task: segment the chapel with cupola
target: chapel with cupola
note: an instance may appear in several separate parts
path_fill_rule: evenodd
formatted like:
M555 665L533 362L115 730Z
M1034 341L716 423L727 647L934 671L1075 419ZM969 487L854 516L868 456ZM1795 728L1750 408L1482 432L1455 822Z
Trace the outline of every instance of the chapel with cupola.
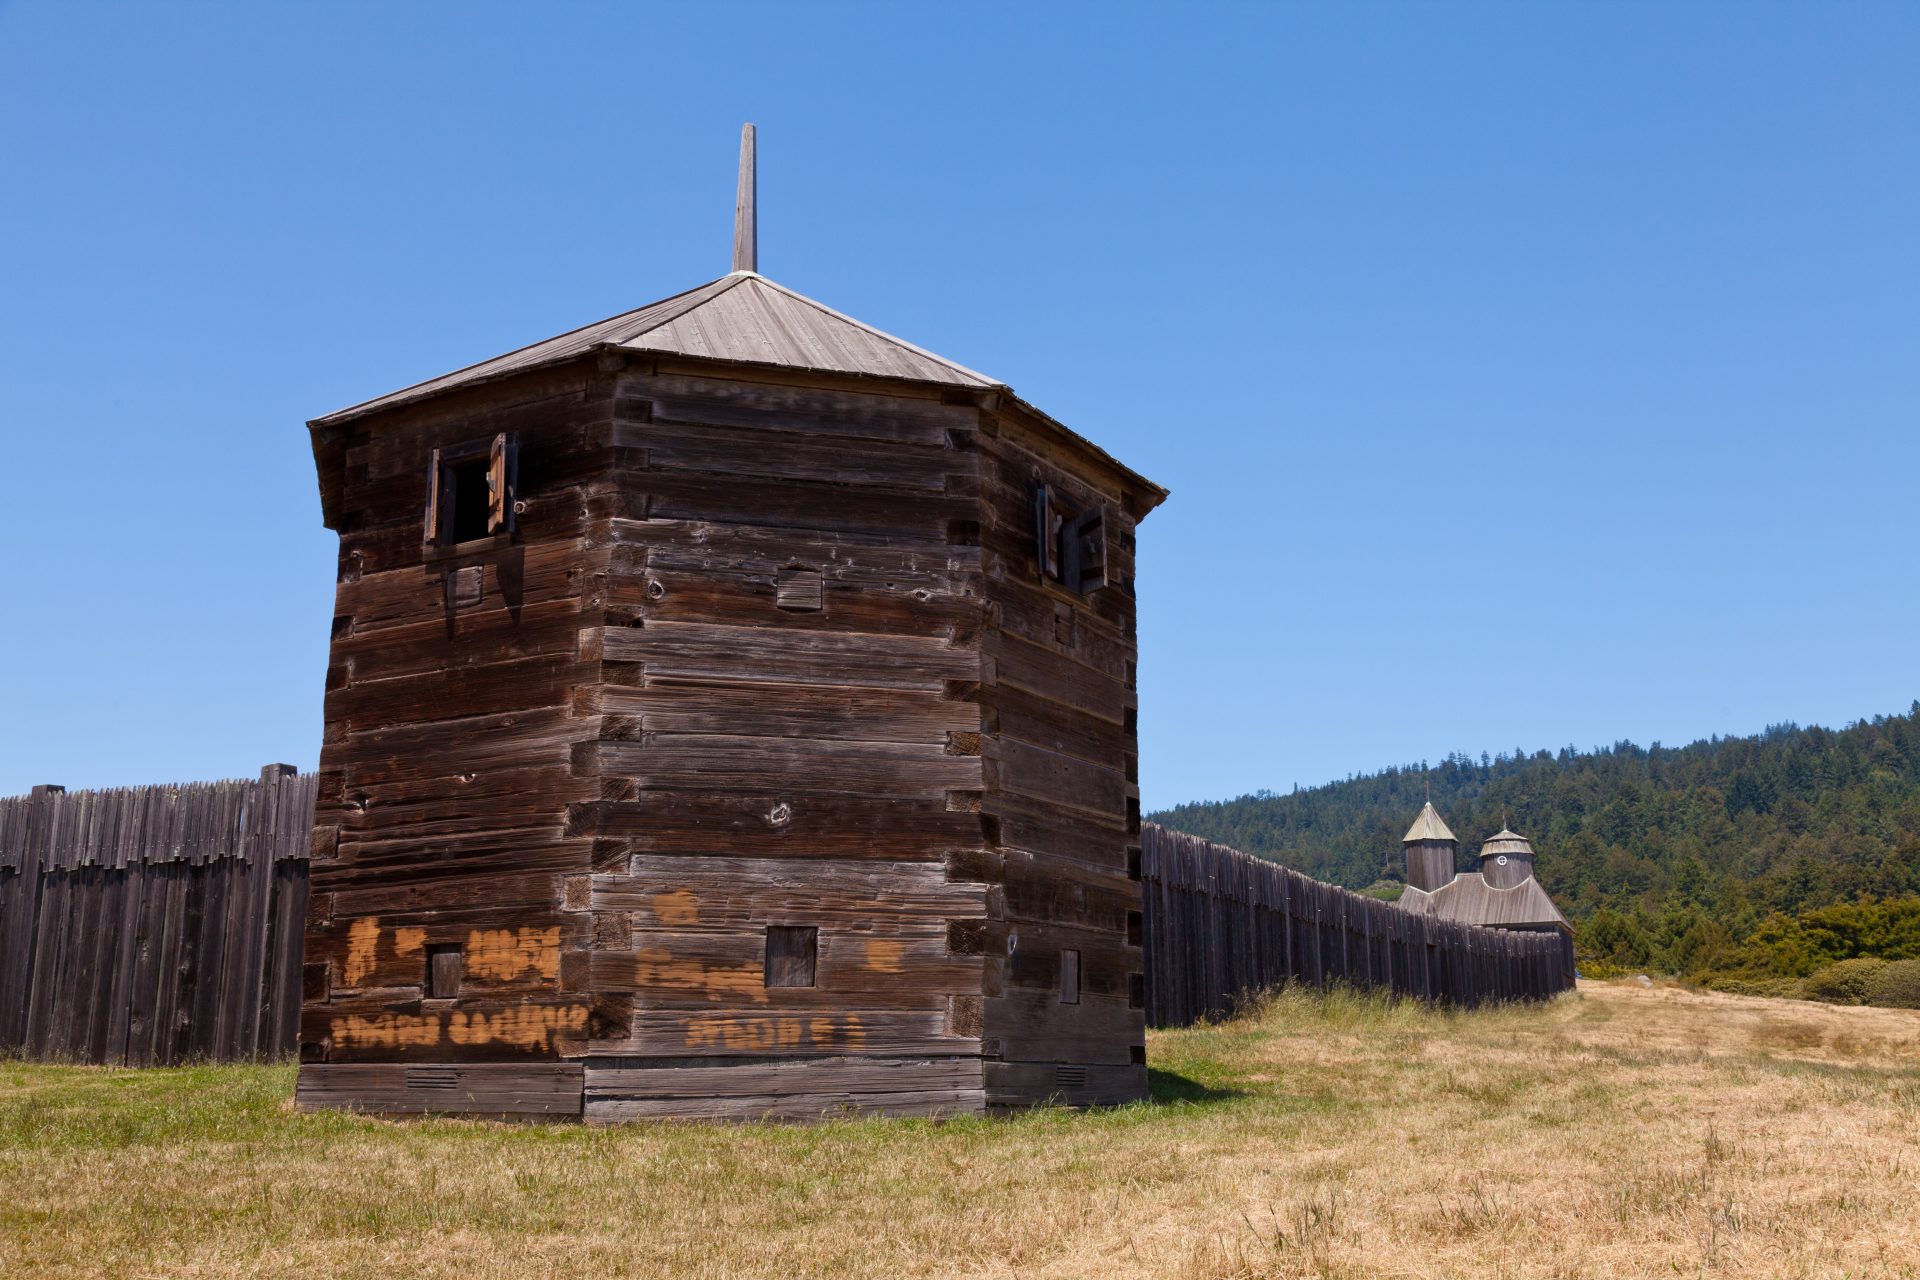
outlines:
M1397 905L1409 911L1459 923L1528 932L1554 932L1563 938L1563 960L1569 975L1573 966L1572 928L1534 875L1534 848L1526 838L1504 827L1482 844L1475 871L1455 871L1457 840L1429 799L1402 839L1407 883Z

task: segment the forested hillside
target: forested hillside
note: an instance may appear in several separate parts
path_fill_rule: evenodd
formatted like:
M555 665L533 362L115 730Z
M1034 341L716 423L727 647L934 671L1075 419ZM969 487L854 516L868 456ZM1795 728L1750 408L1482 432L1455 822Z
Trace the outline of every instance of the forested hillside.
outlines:
M1576 926L1584 957L1686 972L1807 973L1820 963L1859 954L1920 955L1920 902L1907 901L1920 892L1920 701L1906 715L1874 718L1837 731L1780 724L1754 737L1716 738L1677 748L1621 743L1606 750L1448 758L1280 795L1260 793L1226 801L1183 805L1151 816L1163 824L1243 849L1356 889L1402 878L1399 839L1428 793L1461 841L1459 866L1467 870L1480 843L1507 820L1536 844L1538 877Z

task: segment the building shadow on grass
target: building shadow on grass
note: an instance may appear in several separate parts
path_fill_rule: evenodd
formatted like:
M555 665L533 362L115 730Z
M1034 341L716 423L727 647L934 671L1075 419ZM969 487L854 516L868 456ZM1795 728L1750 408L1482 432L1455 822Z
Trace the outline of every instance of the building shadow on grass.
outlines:
M1219 1102L1246 1096L1243 1090L1216 1088L1171 1071L1148 1067L1149 1096L1152 1103L1161 1104L1180 1102L1197 1103Z

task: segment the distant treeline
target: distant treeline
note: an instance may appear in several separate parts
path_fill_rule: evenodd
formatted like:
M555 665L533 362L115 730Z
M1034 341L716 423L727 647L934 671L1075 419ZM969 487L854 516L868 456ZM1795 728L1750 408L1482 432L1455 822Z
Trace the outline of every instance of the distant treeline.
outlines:
M1575 925L1581 959L1739 983L1802 977L1830 962L1864 954L1896 959L1920 954L1920 701L1906 715L1874 718L1837 731L1780 724L1752 737L1716 738L1677 748L1620 743L1608 749L1449 757L1281 795L1265 792L1226 801L1183 805L1150 816L1164 825L1279 861L1313 876L1388 896L1401 880L1400 839L1428 792L1460 840L1460 868L1471 868L1479 845L1506 820L1536 844L1538 876Z

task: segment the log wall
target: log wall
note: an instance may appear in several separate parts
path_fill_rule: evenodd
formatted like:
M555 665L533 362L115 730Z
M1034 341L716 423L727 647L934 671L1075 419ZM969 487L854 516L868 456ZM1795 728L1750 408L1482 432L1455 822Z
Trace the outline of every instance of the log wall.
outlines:
M599 654L583 641L605 618L607 549L589 538L611 439L611 377L588 364L570 364L315 430L324 511L341 538L311 860L313 901L306 945L299 1090L300 1105L546 1115L570 1092L578 1112L579 1064L594 1014L584 979L593 936L585 889L595 843L569 817L600 798L599 782L581 757L599 737L600 717L579 695L598 681ZM437 496L431 478L441 458L486 456L497 435L514 441L513 524L480 537L441 537L431 525Z
M354 420L315 423L324 507L342 545L315 838L300 1089L302 1104L501 1109L521 1081L533 1110L549 1115L556 1072L583 1081L586 1118L768 1115L773 1098L885 1111L972 1111L1056 1099L1094 1103L1144 1095L1132 569L1134 524L1158 498L1115 462L1001 393L609 352ZM497 433L517 457L516 526L445 547L431 476ZM1098 538L1052 535L1062 549L1093 542L1098 575L1047 567L1037 550L1036 489L1083 517L1106 513ZM409 1065L517 1060L522 1070L445 1086Z
M989 888L981 879L979 643L986 597L977 542L976 408L926 387L809 385L645 363L619 371L609 464L592 537L608 549L606 626L586 641L603 659L600 683L584 695L600 731L580 759L599 779L598 802L574 811L573 826L596 840L589 896L595 938L586 983L604 1011L586 1048L584 1114L591 1123L654 1117L819 1116L823 1111L976 1112L983 1108L980 1012ZM775 981L775 934L800 938L791 981Z
M1148 1023L1173 1028L1229 1013L1249 994L1297 982L1319 987L1342 983L1463 1007L1502 1001L1543 999L1573 987L1573 976L1565 936L1466 926L1415 914L1220 845L1149 823L1142 830Z
M63 793L54 787L0 800L0 1055L133 1066L286 1056L296 1049L302 938L308 899L308 845L316 778L271 765L258 780Z
M986 1080L989 1105L1005 1108L1056 1100L1078 1105L1117 1104L1146 1097L1140 885L1136 881L1139 806L1137 780L1136 604L1133 588L1136 517L1150 504L1120 469L1085 454L1058 449L1018 406L1000 405L984 418L980 436L981 540L991 603L983 647L981 700L990 878L998 884L1001 908L984 945L992 967L985 994ZM1041 569L1036 553L1035 489L1042 484L1064 512L1104 512L1105 586L1074 590Z

